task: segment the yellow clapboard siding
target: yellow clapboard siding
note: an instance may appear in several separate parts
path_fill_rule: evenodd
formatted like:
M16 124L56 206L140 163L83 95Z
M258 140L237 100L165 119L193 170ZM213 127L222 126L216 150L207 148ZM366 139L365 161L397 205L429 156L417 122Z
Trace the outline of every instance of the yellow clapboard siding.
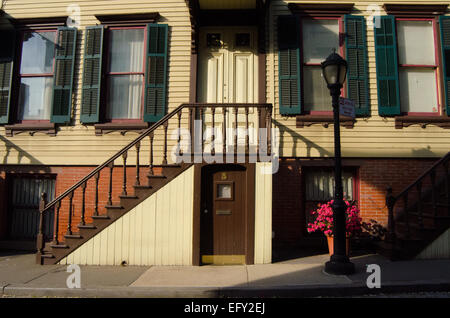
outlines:
M170 27L170 37L168 87L168 110L170 111L189 100L191 29L189 10L184 0L155 1L151 0L134 1L118 0L83 0L75 2L67 0L46 0L42 1L22 0L6 1L4 9L7 14L17 19L24 18L67 16L69 6L75 4L80 8L80 25L78 35L75 69L75 75L73 120L76 126L61 126L55 138L38 133L33 136L24 133L11 138L5 137L4 126L0 127L0 148L2 152L1 158L5 164L32 164L55 165L73 164L92 165L102 162L136 137L137 133L130 133L123 136L118 133L112 133L101 137L95 136L94 125L81 125L79 119L83 65L84 37L85 28L99 23L95 16L99 14L114 14L148 12L159 12L162 18L158 23L167 23ZM440 156L450 149L450 131L432 125L423 130L418 124L398 130L392 118L385 119L378 116L374 38L374 31L368 27L367 37L369 64L369 83L371 110L371 116L367 119L358 119L353 129L342 129L343 151L344 155L355 154L355 148L360 148L361 156L389 157L398 156L406 157L417 156ZM282 140L280 154L309 154L313 156L321 156L321 152L309 151L309 145L313 143L318 149L330 147L327 135L332 135L332 125L326 129L318 125L297 129L295 118L280 116L278 105L278 63L276 29L277 16L290 13L287 3L312 3L310 0L292 1L272 0L270 6L267 19L268 29L266 36L267 53L266 58L266 90L267 102L274 104L273 116L277 125L297 136L296 149L292 149L294 141L292 136ZM386 2L381 0L364 1L354 1L354 14L363 15L368 20L373 12L368 11L369 6L380 5L380 15L386 14L381 7ZM429 4L449 4L445 1L423 0L401 0L388 3ZM333 1L321 0L314 3L340 3L343 1ZM418 148L428 149L430 145L429 151L416 152ZM155 147L161 149L161 138ZM386 149L382 151L378 150L382 143ZM362 142L361 138L367 138L368 142ZM301 138L307 138L306 143Z
M193 194L194 178L194 167L191 167L175 178L161 189L103 230L62 260L59 264L98 265L119 265L124 261L129 265L192 265ZM177 194L182 200L172 200L173 192Z
M271 246L272 238L272 174L267 172L272 170L271 163L256 163L255 179L255 239L255 243L254 260L255 264L262 264L271 263L272 259L272 244Z

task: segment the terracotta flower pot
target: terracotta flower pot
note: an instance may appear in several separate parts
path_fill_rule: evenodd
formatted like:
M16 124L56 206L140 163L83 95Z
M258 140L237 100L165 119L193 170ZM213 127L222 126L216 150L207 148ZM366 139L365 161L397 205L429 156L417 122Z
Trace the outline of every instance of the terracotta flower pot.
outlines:
M327 240L329 252L330 257L332 254L333 256L334 250L334 237L330 235L329 237L327 234ZM347 257L349 255L350 247L350 239L347 235L346 240L346 253Z

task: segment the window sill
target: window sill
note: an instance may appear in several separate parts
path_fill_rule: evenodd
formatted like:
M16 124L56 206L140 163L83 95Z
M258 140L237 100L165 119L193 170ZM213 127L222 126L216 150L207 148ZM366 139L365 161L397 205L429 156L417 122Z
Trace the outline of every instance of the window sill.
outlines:
M28 132L32 136L39 132L44 133L50 136L56 136L56 125L53 123L32 123L34 124L28 123L8 125L5 126L5 132L7 137L12 137L15 135Z
M111 123L95 124L95 133L98 137L99 136L113 132L120 132L121 135L125 135L128 132L136 132L140 133L144 130L150 127L149 123L143 122L141 123Z
M323 127L328 128L330 124L334 124L334 119L332 115L300 115L296 117L296 127L301 128L308 127L314 124L321 124ZM340 120L341 126L350 129L354 127L355 119L347 116L340 116Z
M395 128L398 129L402 129L402 128L417 124L421 126L421 128L425 128L429 125L434 125L446 129L450 129L450 117L444 116L395 116Z

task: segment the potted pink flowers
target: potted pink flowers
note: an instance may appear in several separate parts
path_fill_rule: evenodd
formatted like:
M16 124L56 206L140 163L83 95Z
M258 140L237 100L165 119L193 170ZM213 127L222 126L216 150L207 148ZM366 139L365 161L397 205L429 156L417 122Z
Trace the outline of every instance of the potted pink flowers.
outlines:
M307 232L312 232L319 231L323 232L327 237L329 252L331 256L333 253L333 212L332 208L333 200L332 200L324 204L320 204L317 210L311 212L311 214L314 218L314 222L308 224ZM362 220L359 216L359 210L354 201L350 201L344 200L347 206L346 217L346 234L347 240L346 244L347 250L347 256L349 252L349 238L361 230L361 222Z

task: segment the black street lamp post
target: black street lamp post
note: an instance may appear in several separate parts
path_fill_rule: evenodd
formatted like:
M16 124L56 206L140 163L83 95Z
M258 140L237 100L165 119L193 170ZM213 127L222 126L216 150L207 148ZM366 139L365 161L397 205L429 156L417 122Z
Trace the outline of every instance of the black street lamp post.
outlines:
M339 98L343 84L345 80L347 71L347 62L340 56L336 53L332 53L322 64L322 69L323 75L326 81L332 97L332 102L334 121L335 166L335 189L333 205L333 216L334 254L330 256L330 260L325 265L325 271L330 274L339 275L345 275L354 273L355 269L354 264L350 262L349 258L346 254L346 213L347 207L343 199L342 174L340 136L339 105Z

